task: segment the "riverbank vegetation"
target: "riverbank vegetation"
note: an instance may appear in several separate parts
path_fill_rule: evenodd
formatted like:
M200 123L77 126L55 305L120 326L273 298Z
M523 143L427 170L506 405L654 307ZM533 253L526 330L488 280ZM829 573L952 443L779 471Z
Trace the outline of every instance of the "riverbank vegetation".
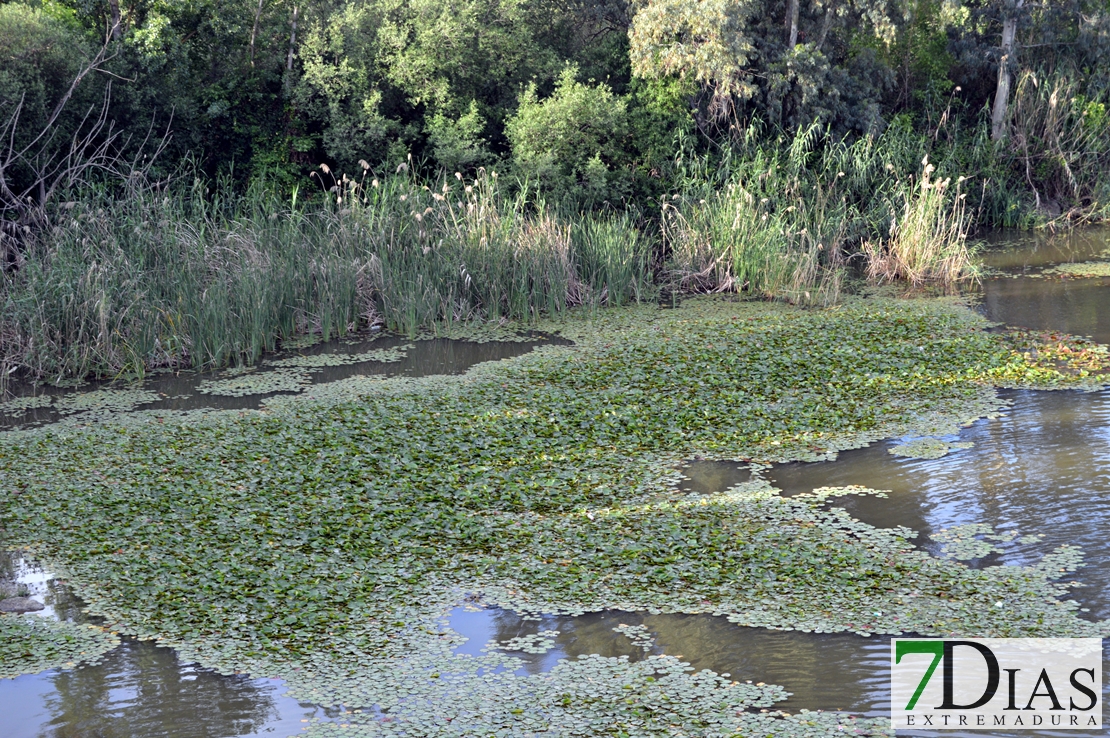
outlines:
M435 2L204 2L193 4L37 1L0 3L0 48L10 63L0 83L0 240L6 266L0 290L0 375L54 378L91 373L112 376L167 366L206 367L248 361L297 332L334 334L375 323L404 332L462 320L533 320L579 305L616 305L684 292L728 291L813 305L833 304L849 278L947 283L975 276L966 236L979 228L1072 224L1104 217L1110 136L1105 65L1110 17L1100 3L905 0L897 4L750 0L721 4L470 0L450 9Z

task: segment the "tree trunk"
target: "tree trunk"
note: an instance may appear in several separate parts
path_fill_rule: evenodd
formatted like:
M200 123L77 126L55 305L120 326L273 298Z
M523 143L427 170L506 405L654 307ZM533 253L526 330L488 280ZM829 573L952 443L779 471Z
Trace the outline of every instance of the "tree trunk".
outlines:
M834 12L832 6L826 6L826 10L824 16L820 33L816 47L818 50L822 50L828 34L831 28Z
M252 69L255 65L254 63L255 53L255 45L260 18L263 7L264 0L259 0L251 32L249 46L249 62Z
M295 52L297 29L297 24L299 12L299 8L294 5L291 26L291 32L289 49L287 59L287 71L291 72L293 68L293 63Z
M119 0L109 0L110 19L111 27L110 33L113 40L118 40L121 35L121 13L119 4Z
M1005 137L1007 132L1006 118L1011 82L1010 66L1015 50L1015 40L1019 14L1025 0L1017 0L1011 13L1003 18L1003 24L1001 46L1002 54L1000 58L997 87L992 110L992 139L998 141Z
M787 49L793 49L797 42L800 7L800 0L789 0L787 8L787 13L785 22L785 26L787 37Z

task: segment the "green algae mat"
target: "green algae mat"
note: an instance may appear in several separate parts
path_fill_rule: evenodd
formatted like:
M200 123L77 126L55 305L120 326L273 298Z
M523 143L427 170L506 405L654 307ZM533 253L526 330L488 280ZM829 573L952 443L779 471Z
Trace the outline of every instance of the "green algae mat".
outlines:
M844 487L786 499L760 478L716 494L678 492L676 465L690 456L765 461L830 458L836 451L893 436L942 436L1001 408L994 385L1096 386L1110 367L1100 347L1084 347L1080 359L1016 344L953 301L869 297L822 311L718 299L690 300L679 309L635 308L586 314L546 326L577 342L474 369L460 377L376 379L358 377L311 387L301 396L269 399L261 412L128 413L88 428L72 422L4 434L0 458L3 540L56 568L112 630L158 640L209 667L284 677L299 700L356 707L342 725L314 725L315 733L355 735L802 735L885 734L887 721L854 720L838 713L760 713L784 697L781 687L737 683L663 655L636 661L595 657L564 661L547 674L518 676L519 661L493 648L478 656L453 654L462 639L445 625L445 613L466 599L529 613L576 613L604 609L717 614L739 624L806 631L984 636L1103 636L1110 625L1080 619L1063 578L1081 564L1080 552L1065 546L1033 566L969 569L955 557L935 558L913 548L902 529L880 530L855 521L829 501L875 491ZM19 669L0 649L0 676Z

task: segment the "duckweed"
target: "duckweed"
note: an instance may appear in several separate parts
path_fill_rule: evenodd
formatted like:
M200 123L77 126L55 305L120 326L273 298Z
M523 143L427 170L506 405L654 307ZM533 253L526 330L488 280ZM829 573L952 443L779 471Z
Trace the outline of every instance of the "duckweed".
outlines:
M1001 377L1021 383L1029 366L976 315L948 301L867 298L824 311L706 299L688 301L678 310L614 309L547 326L576 341L450 377L346 380L267 403L263 411L147 415L84 428L61 426L7 433L0 454L0 490L16 491L0 509L6 539L64 570L91 610L129 633L177 647L183 658L222 670L285 676L295 697L318 703L370 708L341 729L352 734L613 734L781 735L882 734L882 725L831 713L753 713L785 696L780 687L737 685L707 671L694 674L676 658L562 660L548 675L514 676L520 660L494 649L476 657L453 654L462 639L445 625L445 613L467 598L528 614L581 612L604 609L715 614L744 625L821 632L956 634L972 636L1105 635L1108 624L1081 620L1061 578L1081 564L1080 551L1065 546L1031 566L976 569L913 549L910 530L872 528L827 503L844 494L879 494L858 488L824 489L786 499L760 477L716 495L685 494L677 489L679 462L693 456L759 462L822 458L881 438L946 434L1002 406L990 385Z

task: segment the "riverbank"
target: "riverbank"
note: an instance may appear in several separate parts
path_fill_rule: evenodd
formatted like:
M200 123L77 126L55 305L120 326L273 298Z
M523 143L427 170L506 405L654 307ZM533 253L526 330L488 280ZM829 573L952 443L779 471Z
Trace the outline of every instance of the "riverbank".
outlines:
M462 724L526 725L528 720L599 726L634 718L655 725L678 701L691 705L689 729L708 716L739 731L750 720L782 720L735 712L775 698L704 673L692 677L666 658L648 665L672 676L657 680L641 666L609 660L574 662L550 675L481 677L505 656L460 659L450 653L458 638L440 623L445 611L468 595L522 612L577 612L604 608L717 613L743 624L828 632L1029 635L1101 634L1105 624L1081 620L1058 577L1078 563L1075 550L1062 549L1034 566L974 570L915 551L897 532L873 528L823 508L825 499L864 490L827 490L785 499L759 479L723 493L702 495L675 492L675 464L694 455L759 461L815 459L886 436L940 436L999 407L991 384L1093 382L1061 368L1054 355L1017 351L978 317L950 300L895 300L874 294L824 310L715 299L690 300L675 310L643 306L576 316L548 325L576 343L477 368L460 378L370 380L356 377L315 388L312 397L275 400L262 412L217 413L185 419L131 415L125 423L9 433L0 474L6 488L19 492L1 515L7 541L64 570L90 608L122 632L158 638L208 666L287 677L296 695L314 702L381 707L360 730L397 730L389 715L457 732L425 703L458 704ZM631 702L541 701L517 714L520 691L560 694L586 674L616 683Z

